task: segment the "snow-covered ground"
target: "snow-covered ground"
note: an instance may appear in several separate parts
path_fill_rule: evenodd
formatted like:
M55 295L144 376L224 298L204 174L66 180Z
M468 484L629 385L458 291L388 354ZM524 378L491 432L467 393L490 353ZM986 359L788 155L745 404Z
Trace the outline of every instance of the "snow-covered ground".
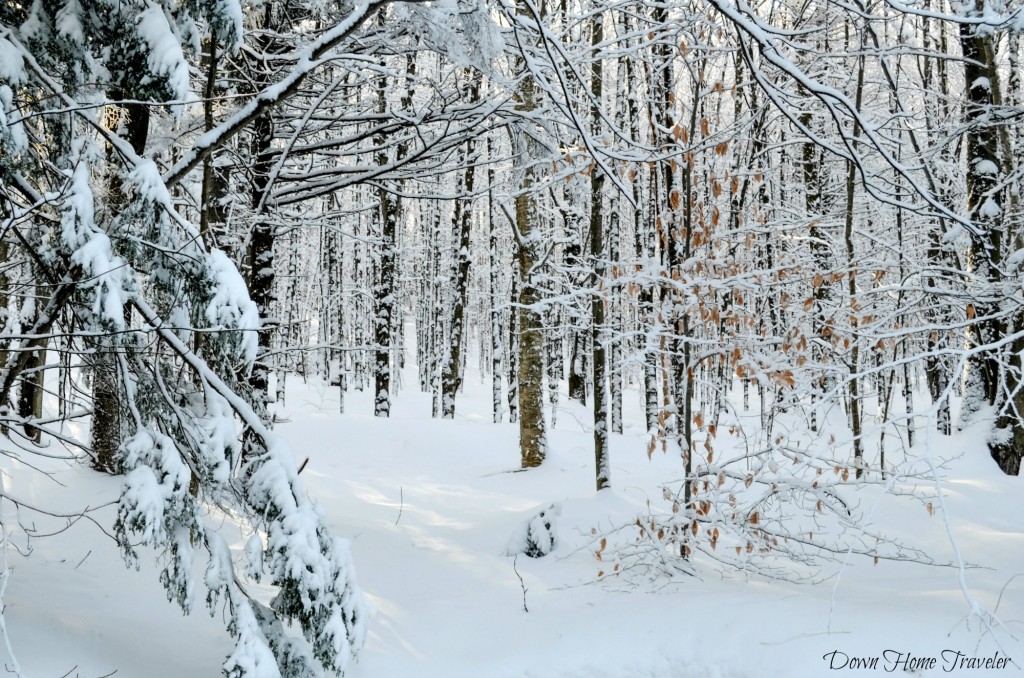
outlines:
M1024 662L1024 618L1024 575L1024 546L1024 479L1003 477L986 456L977 434L936 439L938 457L957 457L946 466L943 486L952 540L942 511L902 502L882 501L872 520L892 534L924 547L938 561L954 561L956 547L973 566L963 574L956 568L860 560L825 564L817 585L720 575L715 569L643 586L619 576L595 580L610 565L594 557L595 534L631 521L661 494L660 484L678 476L678 457L656 453L649 461L636 394L628 393L625 434L612 436L613 490L594 494L592 439L584 407L563 404L544 467L519 473L516 427L490 423L489 390L472 371L452 422L431 419L429 397L408 388L395 399L390 420L374 419L369 393L348 393L345 415L339 415L336 388L291 380L276 430L286 437L299 461L310 458L301 476L336 535L351 539L358 580L376 610L368 639L350 678L751 678L824 676L852 668L851 658L879 658L878 665L860 674L886 675L908 656L939 659L936 666L920 675L1018 675ZM53 536L33 538L29 558L8 548L10 570L5 613L10 642L24 675L141 678L215 677L232 646L220 617L207 615L200 591L190 617L166 600L151 558L139 572L125 568L115 543L104 535L115 513L108 507ZM8 495L71 514L116 500L121 481L61 462L32 459L51 473L45 476L5 457L3 487ZM555 502L559 507L555 552L541 559L507 556L509 543L534 512ZM996 651L1015 660L1004 670L947 669L958 651L967 657L992 657ZM68 522L22 509L20 519L42 531L62 529ZM971 600L1006 623L991 633L971 612ZM14 508L4 501L5 523L12 524ZM14 667L4 648L5 667ZM416 384L411 370L404 383ZM23 534L13 542L24 549Z

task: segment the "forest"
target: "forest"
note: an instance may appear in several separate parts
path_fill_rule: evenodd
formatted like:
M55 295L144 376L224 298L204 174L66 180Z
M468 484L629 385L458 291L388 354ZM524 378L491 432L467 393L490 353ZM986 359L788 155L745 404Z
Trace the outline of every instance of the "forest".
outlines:
M487 552L513 592L508 612L531 616L530 602L582 586L580 607L550 628L579 621L612 590L645 607L691 600L653 595L738 580L824 589L829 628L842 578L860 564L944 580L975 641L954 646L966 657L984 640L1020 671L1024 655L1008 619L1024 610L1024 587L1012 581L1024 544L1020 474L1024 444L1024 72L1021 67L1024 3L1013 0L9 0L0 4L0 596L6 667L16 675L58 675L79 661L73 649L57 653L65 665L40 664L47 652L15 628L20 609L63 604L16 588L39 564L112 556L91 596L138 568L170 603L220 634L210 662L186 670L237 677L428 676L427 663L374 671L387 586L362 589L360 547L386 533L471 522L501 504L494 543L465 538L451 559ZM772 675L710 659L687 668L630 667L626 640L598 672L530 651L510 676ZM825 675L846 652L814 648L788 676ZM437 676L505 676L488 664L448 672L436 658ZM423 526L426 479L448 487ZM464 502L485 492L507 492L504 500ZM992 574L976 588L969 582L975 567ZM353 503L386 490L388 502ZM739 583L721 594L743 600ZM372 571L389 557L367 556Z

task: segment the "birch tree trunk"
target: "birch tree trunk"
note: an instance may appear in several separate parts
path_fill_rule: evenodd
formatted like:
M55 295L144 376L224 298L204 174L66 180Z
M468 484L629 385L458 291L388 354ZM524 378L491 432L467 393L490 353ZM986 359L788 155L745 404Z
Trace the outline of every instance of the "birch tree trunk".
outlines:
M487 219L489 231L489 290L490 312L491 367L492 419L493 423L500 423L502 419L501 383L502 373L502 332L501 313L499 305L499 256L498 233L493 206L495 182L495 172L491 163L493 156L493 140L488 136L486 143L488 161L487 180L488 184L487 203Z

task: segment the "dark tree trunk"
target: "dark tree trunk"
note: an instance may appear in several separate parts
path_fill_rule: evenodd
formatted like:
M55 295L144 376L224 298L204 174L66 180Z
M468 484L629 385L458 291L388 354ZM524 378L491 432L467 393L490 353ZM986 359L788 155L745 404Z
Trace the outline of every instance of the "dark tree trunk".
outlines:
M91 444L95 456L93 464L96 469L110 473L117 471L117 454L123 435L120 406L122 390L119 366L115 355L116 347L116 338L104 338L99 340L93 363L93 407ZM127 138L133 149L140 156L144 153L148 135L150 112L145 104L126 104L123 108ZM113 175L110 179L108 203L111 214L117 214L124 207L125 199L121 178ZM130 314L125 310L125 323L130 322ZM42 359L46 351L39 351L38 359ZM23 390L22 399L28 398ZM30 397L37 398L34 392Z
M1006 232L1006 207L1001 177L1009 168L1009 137L994 115L994 109L1002 102L997 69L997 46L993 34L964 22L960 26L960 40L964 57L964 76L967 84L966 121L969 126L966 137L967 157L967 209L976 230L969 253L968 267L980 284L993 289L980 291L979 299L991 298L1004 283L1003 258L1005 251L1015 251L1019 246L1020 234ZM989 442L990 454L1007 475L1019 475L1024 446L1024 423L1017 413L1024 404L1024 395L1018 387L1022 376L1021 341L1016 341L1009 351L994 346L971 354L968 361L968 376L963 408L968 416L985 405L994 406L998 413L997 427L1003 431ZM978 319L967 327L968 344L973 347L988 346L1019 330L1023 323L1018 313L1007 319L1002 316L997 302L983 301L968 309L966 316ZM982 0L976 0L971 16L981 16L986 9ZM1005 401L1004 392L1014 394L1012 404Z
M602 290L606 277L604 241L603 203L604 172L595 166L591 173L590 236L590 252L592 276L591 283L591 341L593 348L592 373L594 396L593 404L596 487L598 491L610 487L610 468L609 447L607 361L606 351L603 341L605 329L605 302ZM591 70L591 85L593 100L592 116L596 127L602 93L602 63L597 53L597 47L603 40L603 14L597 13L592 20L592 45L595 49Z
M462 350L468 292L470 259L470 243L473 201L472 196L455 200L453 223L453 240L457 245L452 295L453 303L449 344L441 379L441 398L442 418L454 419L456 394L460 387L462 379ZM471 138L465 142L463 160L465 166L462 189L467 196L471 196L474 190L476 156L475 151L476 142ZM464 89L464 99L474 105L479 99L480 76L475 73L466 73L470 81Z
M399 207L398 199L385 187L377 189L378 209L376 214L378 243L378 272L373 292L374 308L374 414L378 417L390 417L392 378L391 354L393 347L393 335L396 307L395 299L396 243L396 235ZM378 113L387 113L387 80L382 76L376 80L378 103ZM376 161L380 167L390 162L383 136L375 136L374 143L377 148ZM385 19L384 10L381 10L380 19L382 26Z
M507 358L508 387L507 396L509 411L509 423L515 423L519 422L519 396L518 392L519 372L520 340L519 330L520 326L518 306L520 294L519 287L518 259L512 272L509 298L512 305L509 311L509 336Z

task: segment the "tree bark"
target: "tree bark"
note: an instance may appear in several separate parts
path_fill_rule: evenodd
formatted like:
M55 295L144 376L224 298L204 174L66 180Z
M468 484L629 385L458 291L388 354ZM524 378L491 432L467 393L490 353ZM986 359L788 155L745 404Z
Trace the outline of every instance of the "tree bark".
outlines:
M547 450L545 424L543 416L543 337L541 331L541 315L537 308L541 296L536 269L540 262L541 237L534 194L533 141L525 130L518 128L513 131L514 149L520 180L515 201L518 248L519 287L518 302L518 361L517 380L521 462L523 468L536 467L544 461ZM517 108L524 111L533 111L535 107L535 84L528 74L522 81Z
M473 198L476 156L474 139L470 138L465 142L462 160L464 164L462 189L468 197L455 199L453 222L453 241L458 246L453 267L451 328L448 349L443 367L441 381L441 396L442 418L454 419L456 394L460 387L462 379L462 350L468 292ZM464 99L473 106L479 99L480 78L478 73L465 73L469 81L464 88Z
M603 291L606 275L604 243L603 203L604 172L594 165L591 172L590 234L591 281L591 340L593 348L592 371L593 390L594 446L596 478L596 489L600 491L610 486L610 469L609 448L607 362L606 350L603 342L605 329L605 301ZM594 48L591 70L592 110L593 125L597 126L601 103L603 68L597 49L603 40L603 13L597 13L592 20L592 44Z
M93 362L93 410L91 430L91 444L94 454L93 466L98 470L110 473L117 471L118 451L123 433L121 418L122 385L115 353L117 349L115 337L106 337L99 339ZM141 156L144 152L148 135L150 113L146 104L125 104L123 108L127 138L135 153ZM108 208L111 214L119 213L124 207L125 199L121 178L113 175L109 180ZM130 315L126 309L124 321L129 322ZM39 359L45 354L45 350L39 350Z
M977 318L967 329L968 345L975 347L987 346L1020 329L1021 320L1019 312L1008 319L1001 315L998 302L991 299L1004 283L1003 253L1017 249L1020 234L1006 233L1007 212L1001 178L1011 161L1003 154L1008 152L1008 136L994 115L994 109L1002 103L997 69L995 36L964 22L960 26L960 40L964 58L964 73L967 86L966 121L969 126L966 136L967 174L967 210L976 230L968 254L968 268L981 286L976 295L977 302L967 309L967 318ZM989 442L990 454L1006 475L1019 474L1024 445L1024 423L1016 407L1024 405L1024 396L1018 391L1022 368L1019 345L1010 350L992 347L971 354L968 360L963 409L968 417L986 405L996 407L998 432ZM986 10L983 0L975 0L973 11L968 12L968 16L981 16ZM1014 393L1013 402L1006 402L1003 393Z
M489 136L486 142L487 154L489 163L487 173L488 188L487 201L487 214L489 233L489 276L491 367L492 417L493 423L500 423L502 419L501 385L502 357L502 338L501 313L498 305L499 293L499 258L498 233L494 212L493 198L495 182L495 172L491 163L493 156L492 140Z

